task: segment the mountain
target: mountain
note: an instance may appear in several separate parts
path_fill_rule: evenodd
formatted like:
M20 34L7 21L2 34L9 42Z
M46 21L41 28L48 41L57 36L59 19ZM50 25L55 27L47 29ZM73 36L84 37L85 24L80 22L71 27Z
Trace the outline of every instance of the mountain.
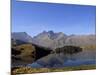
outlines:
M81 47L86 46L89 45L87 46L94 45L96 44L96 39L95 35L89 34L91 35L67 35L61 32L55 33L52 31L47 31L49 32L44 31L43 32L34 37L33 38L33 43L37 44L38 45L51 48L56 49L54 48L62 47L68 45L79 46L83 46Z
M92 35L67 35L61 32L56 33L52 31L43 31L43 32L34 37L33 38L26 33L24 32L16 32L12 33L12 47L11 52L12 56L12 67L21 66L28 66L26 65L33 67L61 67L70 65L75 64L80 61L80 63L76 65L82 64L86 64L91 62L92 60L94 64L95 63L96 55L96 39L95 35L91 34Z
M34 37L33 38L33 43L37 44L41 46L52 48L56 48L59 44L61 46L62 44L62 47L64 43L64 39L66 39L66 35L64 33L60 32L59 33L55 33L52 31L47 31L49 32L44 31L43 32Z
M11 34L11 38L14 40L20 40L20 41L32 43L32 39L33 41L32 37L25 32L15 32Z
M16 32L12 33L12 37L10 37L14 40L19 40L25 42L31 43L41 46L53 49L55 49L59 47L62 47L67 45L78 46L84 47L85 46L95 46L96 44L96 39L95 34L83 35L67 35L62 32L60 32L56 33L52 31L47 31L49 32L46 31L41 32L43 33L38 34L38 35L33 37L33 38L25 32Z

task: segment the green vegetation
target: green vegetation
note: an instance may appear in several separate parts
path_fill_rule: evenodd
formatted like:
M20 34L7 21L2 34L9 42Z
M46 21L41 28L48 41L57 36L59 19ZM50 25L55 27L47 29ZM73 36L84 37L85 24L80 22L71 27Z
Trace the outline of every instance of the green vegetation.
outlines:
M35 73L39 73L52 72L57 72L70 71L81 70L85 70L96 69L96 65L83 65L81 66L70 67L58 68L36 68L24 67L20 67L12 70L12 75L21 74L28 74Z

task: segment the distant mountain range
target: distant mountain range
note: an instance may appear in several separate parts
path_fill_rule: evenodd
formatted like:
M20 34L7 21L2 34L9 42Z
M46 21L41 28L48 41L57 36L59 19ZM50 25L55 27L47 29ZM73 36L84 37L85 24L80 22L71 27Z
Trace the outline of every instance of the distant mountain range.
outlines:
M96 43L96 39L95 34L85 35L67 35L62 32L60 32L56 33L52 31L48 31L47 33L47 31L43 31L43 32L39 34L36 36L32 37L25 32L13 32L11 38L15 40L20 40L26 42L35 44L41 46L54 49L60 47L66 46L67 45L80 46L95 45Z
M20 40L24 42L27 42L32 43L33 38L25 32L14 32L11 34L11 38L14 40Z

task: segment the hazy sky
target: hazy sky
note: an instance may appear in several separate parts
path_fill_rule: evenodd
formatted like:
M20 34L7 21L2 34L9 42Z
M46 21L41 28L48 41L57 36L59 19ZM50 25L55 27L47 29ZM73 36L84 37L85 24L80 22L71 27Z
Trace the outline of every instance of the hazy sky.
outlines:
M18 1L16 2L13 0L12 5L12 32L26 32L32 36L36 35L41 32L45 30L47 31L52 30L55 32L62 32L69 35L70 34L94 34L95 32L95 21L96 7L94 6L85 6L77 5L61 4L56 4L44 3L28 2L20 2Z

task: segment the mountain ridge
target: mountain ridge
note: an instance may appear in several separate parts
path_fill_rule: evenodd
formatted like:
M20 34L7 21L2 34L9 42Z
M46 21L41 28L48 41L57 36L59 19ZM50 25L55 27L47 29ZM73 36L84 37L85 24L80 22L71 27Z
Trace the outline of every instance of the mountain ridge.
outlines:
M33 37L32 37L25 32L15 32L11 34L13 36L11 38L24 41L25 42L33 43L38 45L41 46L56 49L54 48L62 47L66 45L70 45L81 46L91 45L95 45L96 44L95 40L96 42L96 35L95 34L77 35L73 34L71 35L67 35L62 32L58 32L48 31L44 31L42 32L37 35Z

